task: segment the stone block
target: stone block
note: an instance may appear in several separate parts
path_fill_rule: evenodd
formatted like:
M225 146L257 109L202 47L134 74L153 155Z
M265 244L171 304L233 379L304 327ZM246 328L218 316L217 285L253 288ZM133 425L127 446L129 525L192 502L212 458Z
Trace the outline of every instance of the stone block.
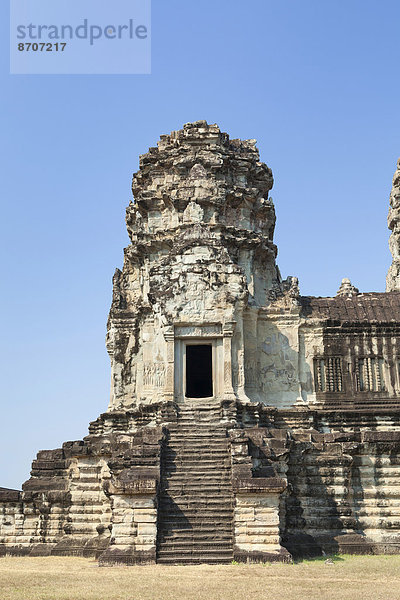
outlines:
M155 523L157 520L157 514L155 510L138 509L134 509L134 518L135 522L140 523Z
M155 538L157 534L157 530L156 523L152 522L138 522L137 526L137 530L138 536L152 536L155 540Z

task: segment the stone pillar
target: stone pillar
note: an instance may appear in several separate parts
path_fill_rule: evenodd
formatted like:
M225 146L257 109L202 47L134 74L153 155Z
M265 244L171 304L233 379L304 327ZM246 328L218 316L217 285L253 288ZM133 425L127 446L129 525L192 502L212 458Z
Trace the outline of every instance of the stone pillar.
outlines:
M164 336L167 345L166 356L167 363L166 368L165 386L164 391L165 399L173 401L174 399L174 325L170 325L164 328Z
M286 470L286 461L285 457L288 452L288 444L285 431L277 437L273 436L271 429L256 427L243 429L234 429L230 430L232 465L232 484L234 496L234 560L241 562L261 562L280 561L287 562L291 560L291 554L281 545L280 526L285 518L282 501L287 485L286 479L280 475ZM253 464L254 457L258 457L258 461L264 461L264 468L267 464L270 473L270 477L254 477ZM275 461L279 456L279 462Z
M237 322L232 321L228 321L223 324L223 346L224 378L224 392L223 394L224 398L234 399L235 395L233 387L232 376L232 339L236 323Z
M250 482L248 490L242 481L242 487L235 489L234 530L234 559L239 562L261 562L280 561L285 562L290 561L290 556L281 545L279 528L280 522L279 506L280 502L280 497L283 487L276 489L267 487L264 480L258 488L257 479Z
M106 550L99 557L99 564L124 563L130 565L135 564L156 563L157 513L157 480L152 478L144 479L136 478L134 468L125 470L125 475L119 480L115 478L109 487L112 508L112 528L110 544Z

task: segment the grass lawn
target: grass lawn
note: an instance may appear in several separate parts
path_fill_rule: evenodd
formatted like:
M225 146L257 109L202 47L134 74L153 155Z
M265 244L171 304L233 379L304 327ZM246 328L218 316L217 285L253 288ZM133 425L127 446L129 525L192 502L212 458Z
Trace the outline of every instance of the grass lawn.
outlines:
M213 566L208 565L190 566L178 566L98 567L94 560L70 557L4 557L0 558L0 600L216 600L290 600L400 600L400 556L343 556L333 558L334 564L326 564L324 559L300 562L296 564L239 565Z

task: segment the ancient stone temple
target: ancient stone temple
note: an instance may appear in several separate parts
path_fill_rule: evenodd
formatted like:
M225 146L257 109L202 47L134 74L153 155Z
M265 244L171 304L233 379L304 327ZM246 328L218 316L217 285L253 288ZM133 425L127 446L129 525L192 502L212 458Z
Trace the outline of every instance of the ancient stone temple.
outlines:
M112 304L108 322L107 347L111 360L111 397L108 409L92 423L84 440L65 442L61 448L39 452L22 491L0 489L0 553L98 556L100 563L172 563L289 560L293 557L327 552L400 553L400 162L394 178L389 219L393 262L387 278L387 293L362 293L345 278L334 298L300 296L297 277L281 278L276 262L277 249L273 241L275 214L269 192L273 184L272 172L260 159L254 140L232 140L216 126L200 121L165 136L140 159L140 170L133 176L133 200L127 209L126 221L131 243L125 250L123 269L114 274Z

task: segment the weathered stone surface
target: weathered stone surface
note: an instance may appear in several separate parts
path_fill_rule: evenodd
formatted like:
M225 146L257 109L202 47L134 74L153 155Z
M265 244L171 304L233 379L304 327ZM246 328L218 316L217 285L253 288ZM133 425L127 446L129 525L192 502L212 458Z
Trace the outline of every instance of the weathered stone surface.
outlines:
M282 279L275 261L277 250L273 240L275 213L269 193L273 184L272 172L260 159L254 140L232 140L216 126L200 120L162 137L157 146L140 158L140 168L133 178L134 201L127 208L126 221L131 243L125 250L123 270L116 269L113 279L113 297L107 327L107 347L111 360L111 399L108 409L89 425L89 435L82 440L65 442L60 449L40 451L32 464L31 476L20 491L0 488L0 554L98 556L101 564L182 563L291 560L291 556L329 552L400 552L400 163L394 177L389 216L393 262L388 275L386 293L361 293L345 278L335 298L303 297L296 276Z

